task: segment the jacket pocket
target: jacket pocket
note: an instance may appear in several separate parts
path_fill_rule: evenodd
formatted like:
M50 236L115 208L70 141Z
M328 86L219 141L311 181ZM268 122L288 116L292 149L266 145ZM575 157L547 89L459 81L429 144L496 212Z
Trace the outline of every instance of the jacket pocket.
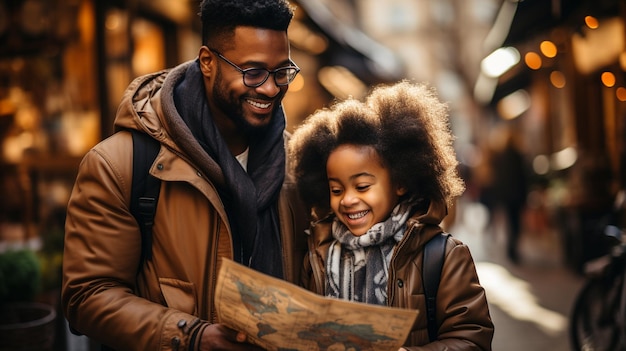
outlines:
M161 290L167 306L193 315L197 315L196 296L196 292L195 285L192 283L170 278L160 278L159 281Z

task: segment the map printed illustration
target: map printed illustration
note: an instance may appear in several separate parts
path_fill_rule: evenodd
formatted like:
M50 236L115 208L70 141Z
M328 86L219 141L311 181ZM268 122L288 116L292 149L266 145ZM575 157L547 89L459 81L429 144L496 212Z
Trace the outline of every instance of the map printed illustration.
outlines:
M251 341L268 350L289 350L322 351L326 350L349 351L396 351L402 346L419 311L398 309L322 297L297 286L253 270L230 260L224 259L218 276L215 301L218 318L220 322L236 330L245 332Z

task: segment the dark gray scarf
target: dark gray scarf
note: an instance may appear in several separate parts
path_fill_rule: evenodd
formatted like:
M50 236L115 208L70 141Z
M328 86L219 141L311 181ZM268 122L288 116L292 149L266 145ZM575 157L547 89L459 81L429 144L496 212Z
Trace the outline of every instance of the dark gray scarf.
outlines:
M285 128L285 118L282 108L277 109L269 127L263 135L257 135L250 140L247 173L232 154L215 125L208 107L199 64L195 61L187 66L187 70L174 88L174 102L176 109L195 138L212 161L208 163L211 170L215 172L215 163L220 170L217 175L215 183L226 210L233 235L233 240L235 260L257 270L283 279L281 247L276 203L285 175L285 156L283 132ZM188 142L181 142L181 147L186 152L191 152L190 157L198 159L197 150L185 148Z
M407 202L402 202L393 209L391 214L385 221L376 224L361 236L356 236L351 233L346 226L335 217L332 226L332 234L335 239L329 248L326 273L327 277L326 295L353 301L363 302L371 304L386 305L387 297L388 267L396 244L403 238L406 227L406 222L411 212L411 205Z

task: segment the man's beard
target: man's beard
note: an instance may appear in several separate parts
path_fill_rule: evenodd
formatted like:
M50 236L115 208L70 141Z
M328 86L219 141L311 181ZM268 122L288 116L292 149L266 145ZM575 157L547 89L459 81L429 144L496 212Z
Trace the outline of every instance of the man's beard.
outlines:
M238 99L228 94L228 89L221 83L223 82L221 73L219 70L216 77L217 86L214 90L213 97L215 104L237 127L241 132L250 137L264 134L272 123L267 123L261 126L256 126L249 123L244 117L243 104L245 104L245 95ZM271 114L271 118L274 118L276 110L281 105L274 102Z

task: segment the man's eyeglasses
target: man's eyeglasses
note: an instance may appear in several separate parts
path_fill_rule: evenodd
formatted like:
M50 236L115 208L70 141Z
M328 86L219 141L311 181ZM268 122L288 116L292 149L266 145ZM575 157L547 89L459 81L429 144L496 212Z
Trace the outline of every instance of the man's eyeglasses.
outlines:
M237 70L243 75L243 83L248 87L258 87L265 83L271 73L273 74L275 83L278 86L285 86L291 83L299 72L300 68L291 61L292 66L282 67L271 71L264 68L251 68L243 69L238 66L226 58L220 53L213 49L209 49L220 58Z

